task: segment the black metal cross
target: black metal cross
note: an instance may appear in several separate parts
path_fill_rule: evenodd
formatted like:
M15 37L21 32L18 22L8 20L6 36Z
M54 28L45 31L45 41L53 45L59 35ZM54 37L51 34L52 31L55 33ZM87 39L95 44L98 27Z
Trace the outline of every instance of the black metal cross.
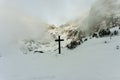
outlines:
M57 37L59 38L54 41L58 42L59 54L61 54L61 43L59 42L64 41L64 39L60 39L60 36Z

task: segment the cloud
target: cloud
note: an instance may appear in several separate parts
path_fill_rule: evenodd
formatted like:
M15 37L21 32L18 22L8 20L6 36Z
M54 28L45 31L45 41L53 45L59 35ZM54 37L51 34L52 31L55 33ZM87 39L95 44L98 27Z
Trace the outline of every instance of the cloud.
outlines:
M86 10L87 10L94 0L59 0L0 0L1 4L0 2L0 38L1 36L0 45L1 45L7 42L16 42L20 40L32 38L36 39L40 39L44 37L46 29L47 23L59 25L64 23L82 13Z
M100 21L103 21L105 17L107 17L113 14L115 14L115 15L120 13L120 0L97 0L92 7L90 11L89 17L89 21L88 24L89 22L89 27L91 27L95 26L100 23L102 22Z
M23 13L22 12L24 11L20 11L13 9L15 10L10 9L12 10L5 8L3 9L1 9L0 16L0 39L1 37L0 42L0 44L6 43L17 42L21 40L28 39L38 39L40 40L43 36L44 38L43 34L44 35L46 30L47 24L41 20L39 20L35 19L30 16Z
M92 4L94 0L4 0L4 5L5 7L9 6L7 7L14 9L23 10L26 14L36 18L39 18L43 20L49 22L47 23L52 23L58 25L59 25L66 22L67 21L77 16L78 16L84 12L89 9Z

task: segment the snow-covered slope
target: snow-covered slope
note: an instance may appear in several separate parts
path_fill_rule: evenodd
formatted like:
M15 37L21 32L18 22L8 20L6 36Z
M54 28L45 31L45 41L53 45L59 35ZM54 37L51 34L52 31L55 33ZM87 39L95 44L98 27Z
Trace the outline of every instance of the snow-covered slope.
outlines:
M113 38L108 37L100 38L96 38L90 39L80 46L73 50L69 50L65 48L63 49L62 50L62 54L60 55L59 56L58 51L45 53L46 54L24 54L19 51L19 46L17 50L17 46L11 46L8 50L12 54L5 54L1 52L0 55L1 55L0 60L0 80L119 80L120 78L120 48L119 50L120 42L119 44L120 39L120 35L116 36L111 37ZM114 28L115 30L117 29L118 31L118 28Z
M0 20L0 24L3 26L0 26L0 37L1 35L0 44L0 80L120 80L120 46L120 25L119 0L99 0L93 5L91 9L88 13L81 17L76 18L76 19L71 21L58 27L53 26L55 25L50 25L43 23L39 23L40 21L35 22L37 21L36 20L26 15L21 14L19 13L20 16L16 15L14 12L8 15L7 14L7 10L0 12L2 13ZM99 31L106 28L110 29L110 30L113 34L116 29L119 33L119 34L115 36L116 35L110 34L109 36L93 38L90 36L95 32L99 33ZM84 43L83 43L72 50L66 48L66 45L70 44L73 41L79 41L81 40L85 40ZM61 36L64 40L61 45L62 45L62 54L58 54L58 43L55 42L55 39L57 39L58 35L62 35ZM45 26L50 26L48 27Z

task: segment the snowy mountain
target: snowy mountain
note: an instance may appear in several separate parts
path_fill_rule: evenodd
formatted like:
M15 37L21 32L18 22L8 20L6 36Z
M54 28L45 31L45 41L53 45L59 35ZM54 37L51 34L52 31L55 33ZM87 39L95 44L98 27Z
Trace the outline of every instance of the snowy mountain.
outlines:
M113 27L120 26L120 12L119 7L120 1L118 0L115 1L111 0L105 1L107 0L103 0L99 1L96 1L88 12L85 14L67 22L66 23L61 25L58 27L57 27L54 25L48 25L44 26L44 32L42 31L44 35L43 35L42 39L35 39L33 38L29 39L25 39L22 41L20 42L24 45L21 45L21 50L25 53L29 52L33 52L33 53L37 51L47 52L51 51L52 52L57 50L57 43L53 40L57 39L58 35L60 35L65 41L63 43L62 47L65 47L73 42L75 42L76 45L79 44L83 43L84 39L91 36L95 33L97 33L98 34L101 30L106 29L104 30L109 29ZM45 48L47 49L44 49Z
M12 51L11 53L13 54L8 54L6 55L2 53L1 52L0 63L0 80L67 80L81 80L79 79L86 80L101 80L99 79L106 80L119 80L120 78L119 73L120 75L120 68L119 70L120 65L120 61L119 63L120 57L120 53L119 55L120 49L120 45L119 43L120 39L120 35L116 35L118 36L113 36L112 38L108 37L98 38L94 38L90 39L80 46L79 46L73 50L68 50L70 49L64 48L62 50L62 54L60 55L59 56L58 51L52 52L48 52L44 54L24 54L19 51L19 48L16 48L16 51ZM120 34L119 26L114 28L110 31L118 30ZM16 47L12 46L11 45L11 50Z
M0 44L0 80L120 80L120 42L119 44L120 38L120 14L119 9L120 1L118 0L100 0L95 2L89 11L83 15L76 18L67 22L66 23L59 26L52 25L44 23L37 21L33 18L23 14L21 15L18 11L17 16L14 12L8 15L1 12L0 17L0 24L3 26L0 26L0 37L1 35ZM58 43L54 41L58 38L59 34L62 37L60 38L65 40L61 43L62 53L58 55ZM10 17L14 15L14 17Z
M46 32L43 38L44 39L37 39L37 40L35 39L23 40L22 43L24 46L21 47L26 51L24 51L25 53L29 52L33 52L33 53L37 51L47 52L51 51L52 52L57 50L57 45L58 45L55 41L58 37L59 34L64 40L62 47L65 47L70 44L70 46L72 42L75 42L75 45L78 45L83 43L88 37L92 37L94 33L97 33L97 36L100 37L100 34L99 33L103 30L107 30L108 28L108 30L115 27L120 26L120 16L117 14L111 15L108 16L107 14L103 19L100 19L102 20L98 22L100 23L95 23L91 28L91 25L87 26L87 24L90 22L85 20L89 18L89 17L88 15L86 19L85 16L81 21L81 17L80 19L76 19L58 27L57 27L54 25L48 25L46 28ZM112 34L112 32L107 35L109 36L113 35ZM86 28L84 27L85 25L86 27ZM84 26L83 24L84 22Z

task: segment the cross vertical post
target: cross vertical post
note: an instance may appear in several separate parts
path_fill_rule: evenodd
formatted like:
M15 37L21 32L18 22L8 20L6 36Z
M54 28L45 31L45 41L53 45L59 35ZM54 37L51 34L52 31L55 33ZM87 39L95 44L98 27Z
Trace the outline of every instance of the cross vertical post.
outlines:
M61 54L61 41L64 41L64 39L61 39L59 35L58 37L59 38L54 41L58 42L58 44L59 54Z

